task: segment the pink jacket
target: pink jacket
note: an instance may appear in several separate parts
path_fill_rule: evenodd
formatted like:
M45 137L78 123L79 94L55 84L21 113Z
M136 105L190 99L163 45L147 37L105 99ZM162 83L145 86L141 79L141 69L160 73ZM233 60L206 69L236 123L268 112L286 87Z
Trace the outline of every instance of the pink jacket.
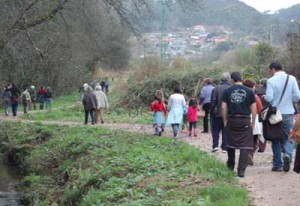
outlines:
M191 105L188 109L188 114L187 112L188 118L188 122L197 122L198 120L197 111L198 111L197 107L192 107Z

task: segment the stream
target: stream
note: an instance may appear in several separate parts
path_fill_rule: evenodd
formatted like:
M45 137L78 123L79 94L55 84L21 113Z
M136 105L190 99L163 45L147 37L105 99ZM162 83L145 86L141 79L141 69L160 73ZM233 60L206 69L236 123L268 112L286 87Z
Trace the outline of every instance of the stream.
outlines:
M16 168L7 166L0 163L0 206L21 206L20 199L20 197L16 189L16 185L18 185L20 181L21 177Z

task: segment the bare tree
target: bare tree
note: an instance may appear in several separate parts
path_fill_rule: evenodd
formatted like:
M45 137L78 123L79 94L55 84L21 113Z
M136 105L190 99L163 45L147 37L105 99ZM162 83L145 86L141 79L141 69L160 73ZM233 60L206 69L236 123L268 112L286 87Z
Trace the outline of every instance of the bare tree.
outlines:
M154 0L131 0L127 1L119 0L11 0L2 0L0 4L0 71L1 73L0 82L13 81L20 85L30 84L41 85L50 85L57 88L60 93L72 91L81 83L91 76L97 64L101 63L102 66L112 69L116 69L125 68L130 57L128 38L130 37L129 33L132 32L138 36L135 25L140 16L145 12L151 12L151 4ZM198 0L192 0L188 1L180 0L178 2L184 9L193 4L198 4ZM174 1L168 0L164 0L168 4Z
M298 33L290 33L287 35L288 41L285 53L285 56L283 57L283 61L286 67L286 70L297 77L297 79L300 79L300 69L299 71L300 65L300 33L296 32Z

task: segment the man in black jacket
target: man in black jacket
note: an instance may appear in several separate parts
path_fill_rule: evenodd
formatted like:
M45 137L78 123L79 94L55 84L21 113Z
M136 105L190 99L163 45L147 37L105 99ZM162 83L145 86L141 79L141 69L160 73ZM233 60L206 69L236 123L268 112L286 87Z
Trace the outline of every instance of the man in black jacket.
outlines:
M210 112L211 110L211 114L212 142L212 152L214 152L218 151L219 145L219 136L220 130L222 133L222 141L221 148L224 153L227 151L227 136L223 121L221 109L222 101L222 97L225 90L231 86L230 81L230 73L226 72L222 74L221 79L221 83L213 89L211 97L211 107Z

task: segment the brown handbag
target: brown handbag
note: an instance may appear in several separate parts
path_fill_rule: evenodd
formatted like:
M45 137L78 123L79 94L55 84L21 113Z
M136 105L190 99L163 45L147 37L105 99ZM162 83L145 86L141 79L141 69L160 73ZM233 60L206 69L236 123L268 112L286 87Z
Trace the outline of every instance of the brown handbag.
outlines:
M198 112L197 110L197 115L199 119L200 119L204 118L205 114L205 111L203 110L199 110Z

